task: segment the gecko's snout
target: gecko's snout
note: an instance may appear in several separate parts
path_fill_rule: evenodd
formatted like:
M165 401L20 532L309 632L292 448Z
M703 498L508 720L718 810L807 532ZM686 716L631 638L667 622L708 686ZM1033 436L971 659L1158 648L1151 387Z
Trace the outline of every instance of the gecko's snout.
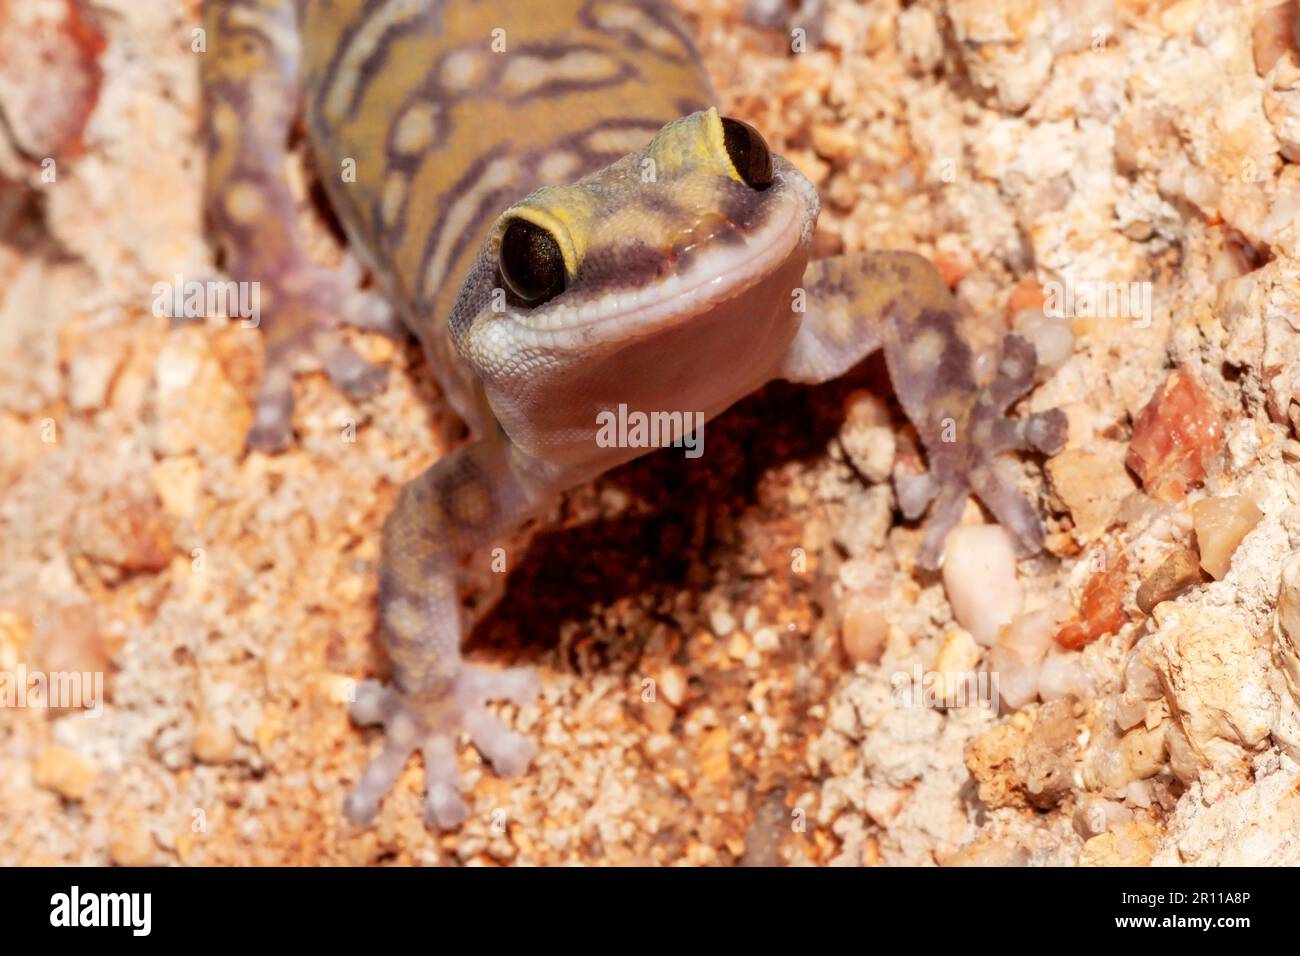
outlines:
M669 260L683 265L689 262L691 256L703 248L723 245L744 246L745 239L737 225L723 214L716 212L707 212L690 221L672 233L669 245Z

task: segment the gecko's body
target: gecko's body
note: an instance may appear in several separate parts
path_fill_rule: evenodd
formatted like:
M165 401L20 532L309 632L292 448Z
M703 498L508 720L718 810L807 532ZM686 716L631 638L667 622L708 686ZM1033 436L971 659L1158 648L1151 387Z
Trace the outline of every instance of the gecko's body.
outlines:
M290 441L292 360L314 352L342 388L359 397L379 387L383 376L341 344L336 323L384 324L375 296L355 290L355 275L310 265L297 233L295 204L283 177L290 133L300 107L316 169L354 250L374 271L406 327L419 337L450 403L469 425L474 438L405 486L383 530L379 629L394 667L394 688L364 684L353 712L360 720L386 725L387 743L348 801L350 817L370 820L413 749L424 752L429 822L452 827L466 812L458 791L454 741L462 728L501 773L522 771L533 749L483 708L490 699L527 700L537 684L529 671L485 671L462 662L463 617L458 592L463 569L566 489L644 451L597 442L599 416L621 405L645 413L679 411L711 417L772 378L815 383L837 376L882 345L899 400L926 445L931 472L898 489L907 517L932 509L919 561L932 567L970 492L976 493L1026 554L1042 546L1036 511L997 474L993 455L1019 447L1053 451L1064 436L1059 412L1012 421L1002 413L1032 385L1036 358L1024 339L1007 337L995 381L977 386L949 291L924 259L904 253L863 254L807 263L819 203L811 185L746 125L721 118L688 35L667 6L654 0L544 0L491 3L426 0L208 0L204 83L208 94L209 206L234 278L261 282L268 360L250 444L270 451Z

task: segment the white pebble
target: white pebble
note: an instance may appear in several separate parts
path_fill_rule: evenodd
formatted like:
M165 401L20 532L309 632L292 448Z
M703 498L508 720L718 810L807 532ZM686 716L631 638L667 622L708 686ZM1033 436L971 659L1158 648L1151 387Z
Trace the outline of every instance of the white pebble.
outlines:
M871 587L880 577L878 569L873 562L863 559L851 559L844 562L839 568L838 577L841 583L848 591L864 591Z
M1042 663L1053 643L1053 637L1060 615L1058 607L1051 606L1016 616L1009 625L1001 629L989 656L989 669L997 674L999 694L1008 708L1017 709L1035 700L1038 696Z
M721 639L730 635L736 628L736 620L728 611L719 609L712 612L710 616L710 627L714 634Z
M1091 697L1093 689L1091 680L1083 665L1082 656L1079 652L1069 651L1054 646L1043 661L1039 676L1038 693L1043 702L1073 695L1081 700Z
M770 625L757 630L753 636L753 643L756 650L764 653L776 650L780 644L780 638L778 630Z
M947 536L942 576L948 598L957 622L970 633L982 647L993 646L1000 627L1011 620L1023 607L1023 593L1016 576L1016 560L1010 539L999 525L980 525L957 527Z

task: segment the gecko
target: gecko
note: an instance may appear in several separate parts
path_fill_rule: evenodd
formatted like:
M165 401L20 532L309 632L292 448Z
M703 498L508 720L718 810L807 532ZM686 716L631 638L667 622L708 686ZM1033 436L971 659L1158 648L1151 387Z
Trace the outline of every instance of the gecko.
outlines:
M536 748L488 708L493 700L528 705L540 690L535 670L470 665L460 651L468 626L460 595L468 570L565 492L648 450L597 442L598 420L620 406L642 414L675 408L711 418L773 379L813 385L836 378L881 348L897 400L923 442L929 470L896 479L897 505L906 520L926 519L916 563L933 570L972 493L1008 532L1021 556L1041 551L1045 533L1036 508L1003 474L997 457L1016 450L1051 454L1063 447L1067 421L1059 408L1015 418L1009 409L1034 386L1037 361L1033 344L1014 333L1003 337L992 375L981 381L949 287L926 258L906 251L863 252L809 261L820 201L814 186L749 123L722 114L688 30L668 5L657 0L207 0L204 17L209 46L201 69L207 166L205 201L222 268L235 280L260 283L265 360L247 445L268 454L291 444L295 371L314 362L349 397L360 400L384 388L384 370L351 350L340 331L345 325L417 337L451 409L466 423L470 438L403 486L381 529L376 631L393 669L390 685L370 679L359 685L350 711L357 724L383 726L383 744L345 801L346 816L369 825L413 753L424 759L426 825L454 829L468 816L457 765L462 732L501 776L526 772ZM301 139L354 259L326 268L310 258L288 173Z

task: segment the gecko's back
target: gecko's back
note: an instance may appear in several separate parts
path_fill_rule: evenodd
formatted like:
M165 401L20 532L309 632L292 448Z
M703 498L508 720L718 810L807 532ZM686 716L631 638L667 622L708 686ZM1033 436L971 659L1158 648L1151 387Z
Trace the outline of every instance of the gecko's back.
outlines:
M382 277L405 320L422 341L439 378L459 412L473 422L480 405L477 380L463 370L447 332L446 321L465 274L496 215L539 186L573 181L644 145L666 122L710 105L712 96L692 43L668 4L647 0L529 0L492 4L418 0L307 0L301 14L305 112L318 170L351 242Z

